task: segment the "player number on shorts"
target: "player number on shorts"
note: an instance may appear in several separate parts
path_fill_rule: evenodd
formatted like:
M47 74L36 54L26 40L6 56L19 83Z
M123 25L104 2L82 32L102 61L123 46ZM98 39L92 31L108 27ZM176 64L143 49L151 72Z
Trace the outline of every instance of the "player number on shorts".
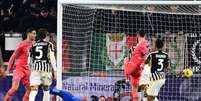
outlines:
M164 64L163 66L164 59L158 59L158 65L161 67L156 70L158 71L162 71L163 69Z
M35 51L39 53L38 57L37 55L36 57L37 59L41 59L43 55L42 46L37 46Z

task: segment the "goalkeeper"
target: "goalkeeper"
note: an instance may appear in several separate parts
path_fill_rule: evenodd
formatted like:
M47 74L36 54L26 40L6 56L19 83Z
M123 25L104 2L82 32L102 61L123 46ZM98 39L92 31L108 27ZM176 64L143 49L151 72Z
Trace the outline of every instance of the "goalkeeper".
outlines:
M141 75L142 69L143 71L143 66L146 55L147 53L148 55L149 49L149 43L145 38L145 32L141 31L140 31L137 33L138 43L135 48L133 52L131 52L131 56L130 57L126 57L124 60L124 73L126 77L127 80L129 76L130 77L132 88L132 94L133 100L131 101L139 101L139 96L138 92L139 84L139 80Z

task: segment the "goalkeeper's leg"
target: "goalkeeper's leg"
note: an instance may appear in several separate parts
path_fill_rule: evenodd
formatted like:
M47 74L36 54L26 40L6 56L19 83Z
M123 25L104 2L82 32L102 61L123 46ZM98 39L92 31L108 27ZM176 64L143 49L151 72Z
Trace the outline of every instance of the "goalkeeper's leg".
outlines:
M136 68L135 74L132 75L131 78L132 92L132 96L133 100L131 101L140 101L140 93L138 91L139 87L139 83L140 77L142 71L139 67L137 70Z
M23 100L21 101L29 101L29 95L31 91L31 88L29 83L25 85L26 92L25 93L23 97Z
M133 76L131 81L132 89L132 101L140 101L140 93L138 92L139 84L139 79L137 79L134 77Z
M15 94L19 86L20 81L21 81L24 76L24 73L23 72L19 70L15 70L13 73L12 85L11 90L10 88L6 95L4 101L8 101L12 100L12 96Z
M125 57L124 64L124 74L126 75L130 75L136 71L134 70L138 69L136 68L140 66L136 65L139 63L134 63L133 61L129 60L126 58Z

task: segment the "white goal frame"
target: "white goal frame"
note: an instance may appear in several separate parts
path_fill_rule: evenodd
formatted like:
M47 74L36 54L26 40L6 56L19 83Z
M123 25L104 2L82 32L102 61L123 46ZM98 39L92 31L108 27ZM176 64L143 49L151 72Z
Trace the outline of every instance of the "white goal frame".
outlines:
M131 0L133 1L125 0L127 1L113 0L81 0L58 0L57 5L57 87L58 89L62 89L62 20L63 10L62 5L65 4L86 4L91 5L96 4L113 5L118 5L116 4L125 5L157 5L201 5L201 1L148 1L137 1Z

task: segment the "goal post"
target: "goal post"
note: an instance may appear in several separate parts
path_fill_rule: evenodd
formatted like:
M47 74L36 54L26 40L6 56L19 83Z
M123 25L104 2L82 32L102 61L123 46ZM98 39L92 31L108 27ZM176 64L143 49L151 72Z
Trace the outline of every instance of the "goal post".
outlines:
M165 1L149 0L137 0L139 1L131 0L123 0L125 1L117 0L58 0L58 3L63 4L91 4L89 5L97 4L112 5L123 5L121 4L125 5L123 4L128 5L128 4L135 5L197 5L201 4L201 2L199 1L193 0L195 1L191 0L193 1Z
M164 51L166 51L170 57L172 70L170 74L168 74L166 82L159 95L160 101L183 101L187 100L196 101L201 100L200 91L201 82L200 78L201 68L201 51L199 50L201 45L201 1L139 1L101 0L58 0L57 11L57 68L58 66L57 75L57 87L60 89L64 89L69 91L76 96L83 98L89 99L92 95L99 96L103 95L107 97L112 97L113 88L116 81L123 79L123 65L122 67L123 58L127 55L130 44L136 44L136 38L135 33L139 30L144 30L147 34L147 38L153 47L155 38L160 38L165 42ZM191 79L185 79L178 75L176 75L185 68L192 68L195 73Z
M63 15L62 11L63 11L62 5L63 5L60 0L58 0L57 5L57 87L58 89L62 89L62 17L63 19L62 15L63 17L62 13Z

